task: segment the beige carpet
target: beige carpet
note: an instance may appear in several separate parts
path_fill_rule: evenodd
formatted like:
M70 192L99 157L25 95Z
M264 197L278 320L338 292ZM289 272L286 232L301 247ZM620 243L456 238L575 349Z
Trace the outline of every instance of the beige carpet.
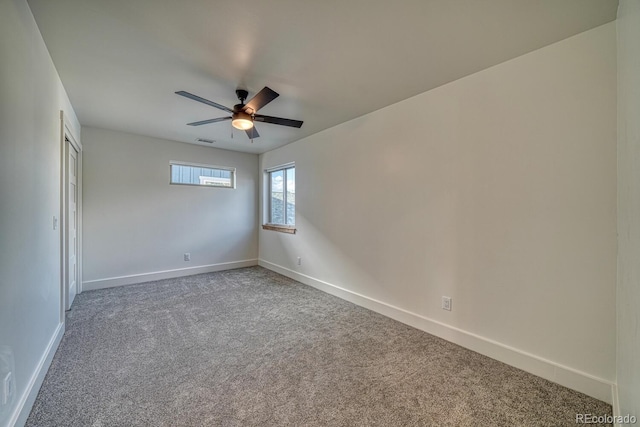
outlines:
M611 414L610 405L534 376L306 286L259 267L255 267L82 293L68 315L66 332L26 425L32 426L465 426L575 426L576 413Z

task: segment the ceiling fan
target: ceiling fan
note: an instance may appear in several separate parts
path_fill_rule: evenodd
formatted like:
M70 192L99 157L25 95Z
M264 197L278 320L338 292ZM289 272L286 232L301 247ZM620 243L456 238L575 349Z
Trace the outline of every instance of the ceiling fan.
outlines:
M235 105L232 109L190 93L185 91L178 91L174 93L185 97L211 106L232 114L230 116L217 118L188 123L189 126L197 126L230 120L232 121L232 126L238 129L245 131L250 139L260 137L254 125L255 121L299 128L303 125L303 121L289 119L256 114L259 110L279 96L279 94L266 86L245 104L244 102L248 95L248 90L236 89L236 94L241 103Z

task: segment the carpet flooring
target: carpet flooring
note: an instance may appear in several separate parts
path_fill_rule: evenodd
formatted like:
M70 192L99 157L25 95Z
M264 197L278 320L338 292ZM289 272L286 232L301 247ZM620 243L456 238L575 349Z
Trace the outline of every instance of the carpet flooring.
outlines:
M609 405L458 346L259 267L254 267L81 293L67 316L66 331L29 417L26 426L495 426L576 426L576 413L612 414Z

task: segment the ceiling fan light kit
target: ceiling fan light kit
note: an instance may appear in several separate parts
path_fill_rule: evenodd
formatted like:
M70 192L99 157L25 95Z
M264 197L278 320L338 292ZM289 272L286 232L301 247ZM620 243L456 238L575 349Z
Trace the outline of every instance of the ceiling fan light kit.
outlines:
M177 91L176 94L219 109L232 114L230 116L217 118L188 123L189 126L197 126L229 120L232 120L232 126L237 129L244 130L251 140L260 136L254 126L254 121L258 121L266 123L298 128L302 127L303 121L261 115L255 113L280 95L266 86L249 101L245 104L244 102L248 95L248 91L241 89L237 89L236 94L241 103L235 105L233 109L203 98L185 91Z
M232 124L236 129L243 130L251 129L254 125L253 124L253 120L252 116L244 112L240 111L241 112L233 113L232 118Z

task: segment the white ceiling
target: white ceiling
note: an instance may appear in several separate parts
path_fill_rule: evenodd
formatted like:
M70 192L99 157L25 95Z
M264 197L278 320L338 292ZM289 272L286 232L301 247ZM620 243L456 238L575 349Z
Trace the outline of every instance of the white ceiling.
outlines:
M216 140L215 147L259 154L589 29L615 20L618 1L610 0L270 0L217 1L207 0L28 0L62 80L82 124L191 143L198 137ZM235 87L248 88L250 97L266 85L280 93L280 97L261 110L261 114L304 120L302 129L257 123L261 135L252 145L244 133L236 130L232 140L230 121L191 128L185 123L228 115L222 111L173 94L182 89L230 107L237 103Z

